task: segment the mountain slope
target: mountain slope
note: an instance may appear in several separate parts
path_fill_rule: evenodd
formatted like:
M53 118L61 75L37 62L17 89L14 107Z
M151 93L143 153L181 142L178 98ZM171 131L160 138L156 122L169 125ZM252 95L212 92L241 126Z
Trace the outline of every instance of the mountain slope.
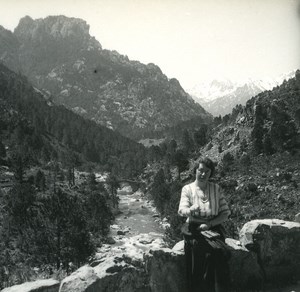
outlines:
M0 46L0 58L8 67L19 71L27 76L34 86L54 96L54 101L64 105L76 112L98 123L119 131L127 136L136 137L141 136L144 132L171 126L178 122L199 116L209 120L211 116L186 93L176 79L168 79L161 71L159 67L153 64L144 65L139 62L130 60L115 51L103 50L99 42L89 35L89 27L84 20L59 16L50 16L44 19L34 20L27 16L21 19L13 34L2 28L0 32L0 44L5 42L6 46Z
M75 153L83 160L98 164L101 168L109 171L114 168L115 172L121 176L132 176L138 174L145 165L145 157L146 152L143 146L103 126L99 125L76 114L62 106L55 105L48 100L30 85L24 76L16 74L0 63L0 137L10 151L18 150L17 148L24 150L23 153L30 153L36 164L42 160L46 162L53 160L65 160L64 156L70 156Z

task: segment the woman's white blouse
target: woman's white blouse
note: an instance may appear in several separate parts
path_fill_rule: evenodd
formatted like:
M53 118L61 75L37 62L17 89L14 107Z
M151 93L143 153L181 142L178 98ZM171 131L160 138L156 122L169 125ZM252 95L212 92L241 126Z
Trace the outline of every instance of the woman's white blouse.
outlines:
M198 217L204 219L210 219L222 213L226 213L229 217L230 211L228 205L223 195L223 191L219 185L208 181L208 185L204 193L196 184L195 182L183 186L181 196L178 213L182 216L187 216L189 209L192 205L198 205L200 210L199 214L196 218ZM205 195L205 201L203 198Z

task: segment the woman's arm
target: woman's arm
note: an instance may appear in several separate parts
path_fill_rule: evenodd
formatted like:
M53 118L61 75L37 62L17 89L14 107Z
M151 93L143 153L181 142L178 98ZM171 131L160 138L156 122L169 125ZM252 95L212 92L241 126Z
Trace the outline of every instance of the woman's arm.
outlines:
M184 186L182 189L180 202L179 205L178 213L179 215L184 217L188 217L191 215L191 211L190 209L191 205L192 205L190 201L189 194L187 187L188 186Z
M200 224L199 229L205 231L203 230L208 230L217 225L221 224L227 220L230 213L224 213L226 212L222 213L221 213L212 219L204 221L205 220L197 219L193 218L192 221L189 218L190 221L189 222L194 222ZM188 217L190 218L192 217Z
M219 187L218 186L219 200L219 204L218 215L212 219L208 222L209 228L221 224L227 220L231 213L228 205L223 194L223 190Z
M207 225L208 225L209 228L211 228L217 225L221 224L227 220L230 214L230 210L229 212L224 212L220 213L215 217L213 219L209 220Z

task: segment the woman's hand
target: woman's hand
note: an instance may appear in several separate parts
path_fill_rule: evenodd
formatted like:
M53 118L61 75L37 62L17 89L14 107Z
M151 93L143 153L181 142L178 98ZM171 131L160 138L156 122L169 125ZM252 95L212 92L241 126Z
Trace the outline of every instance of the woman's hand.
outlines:
M209 228L208 224L204 223L203 224L199 224L201 225L196 229L200 229L198 230L204 231L209 230Z
M199 216L200 212L200 210L199 205L195 204L191 206L190 209L190 214L193 216Z

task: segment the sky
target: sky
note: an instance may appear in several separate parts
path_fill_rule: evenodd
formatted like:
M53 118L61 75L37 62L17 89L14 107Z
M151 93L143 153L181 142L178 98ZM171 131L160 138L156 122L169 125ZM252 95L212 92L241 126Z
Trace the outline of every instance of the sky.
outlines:
M177 78L185 90L192 88L196 84L217 78L225 78L235 81L239 81L250 78L259 79L268 77L275 78L282 74L300 68L300 0L0 0L0 25L7 29L13 31L22 17L28 15L34 19L41 18L51 15L62 15L84 19L90 26L90 34L98 40L104 49L115 50L133 60L137 60L143 63L153 63L159 66L163 72L169 78Z

